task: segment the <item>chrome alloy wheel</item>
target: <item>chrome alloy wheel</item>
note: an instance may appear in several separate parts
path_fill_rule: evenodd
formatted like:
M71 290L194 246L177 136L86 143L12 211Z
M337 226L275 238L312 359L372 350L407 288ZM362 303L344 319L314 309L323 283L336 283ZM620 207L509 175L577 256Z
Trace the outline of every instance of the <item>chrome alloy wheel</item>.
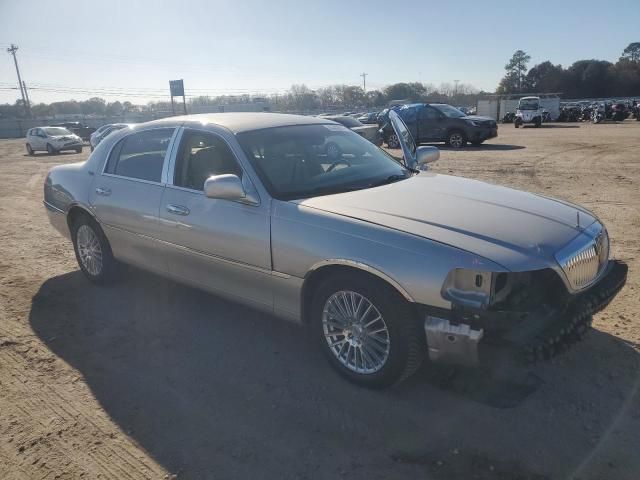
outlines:
M82 265L90 275L96 276L100 274L103 267L101 246L98 238L95 232L90 226L83 224L78 228L76 236L77 246L80 259Z
M449 136L449 145L455 148L459 148L462 147L463 143L463 137L461 133L457 132L454 133Z
M325 303L322 315L322 324L324 335L330 350L343 366L354 372L364 374L376 373L383 368L389 356L390 350L390 341L388 328L380 312L367 298L356 292L350 291L338 291L331 295Z

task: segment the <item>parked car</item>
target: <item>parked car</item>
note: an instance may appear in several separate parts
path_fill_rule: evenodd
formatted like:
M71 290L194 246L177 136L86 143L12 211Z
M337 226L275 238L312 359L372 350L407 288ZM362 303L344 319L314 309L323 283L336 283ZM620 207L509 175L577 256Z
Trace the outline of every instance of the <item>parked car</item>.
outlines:
M86 162L56 166L49 171L44 184L44 205L53 226L72 241L80 269L89 280L100 285L117 279L118 262L132 264L310 326L317 344L338 372L363 386L382 387L401 381L417 370L426 355L434 362L476 363L478 350L504 343L533 358L551 356L587 331L592 314L604 308L625 284L627 265L609 258L609 240L605 226L592 212L570 203L469 179L421 171L439 156L436 147L417 147L406 125L394 111L389 115L403 149L404 165L352 131L325 119L272 113L231 113L195 115L157 120L108 135ZM337 134L351 146L348 153L331 160L322 149Z
M83 139L83 140L88 141L91 135L96 129L92 127L85 126L85 125L79 122L64 122L55 124L51 126L55 126L67 128L69 131L77 135Z
M497 125L496 121L488 117L466 115L456 108L446 104L435 104L417 103L402 106L397 112L406 124L417 143L424 143L443 142L454 148L460 148L470 142L474 145L480 145L486 140L497 136ZM399 140L390 122L389 122L380 130L384 140L390 148L399 148Z
M334 121L348 128L378 146L382 146L382 137L377 126L378 125L364 125L355 118L348 116L326 116L325 119ZM338 158L339 154L339 147L337 143L335 144L329 144L327 154L330 154L334 158ZM333 153L329 153L330 150Z
M94 151L98 144L111 133L128 127L133 124L120 123L116 124L110 124L100 127L100 132L96 131L94 135L92 135L90 139L91 151Z
M26 149L29 155L33 155L37 151L46 151L51 155L64 151L73 150L81 154L83 147L83 141L78 135L74 134L67 129L62 127L47 126L45 127L38 127L28 130L26 137Z
M378 112L369 112L371 113L366 113L358 117L357 120L363 124L377 124L377 120Z

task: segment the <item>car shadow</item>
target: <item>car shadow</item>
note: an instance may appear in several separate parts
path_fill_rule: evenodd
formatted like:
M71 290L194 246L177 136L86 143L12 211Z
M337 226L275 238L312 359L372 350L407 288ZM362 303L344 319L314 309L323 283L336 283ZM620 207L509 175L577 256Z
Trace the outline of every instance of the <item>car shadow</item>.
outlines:
M32 154L30 154L26 153L22 155L25 157L33 157L31 158L40 157L50 157L61 156L76 155L80 155L83 153L78 153L74 151L61 151L63 152L58 152L52 155L47 152L35 152Z
M469 143L462 148L454 148L449 146L445 144L437 143L429 143L427 144L420 144L423 145L433 146L443 151L463 151L468 150L479 151L483 150L490 151L509 151L523 149L527 147L521 145L503 144L484 143L480 145L473 145Z
M593 445L575 439L576 430L581 434L583 418L572 409L567 417L549 415L549 403L556 408L589 400L606 421L597 428L606 429L630 394L635 377L619 376L614 389L590 388L603 356L616 359L617 368L638 372L638 353L615 338L595 330L586 346L574 353L569 366L547 366L539 370L519 369L501 361L478 370L426 366L402 385L385 391L371 391L352 385L333 372L305 328L132 268L119 284L108 287L93 286L77 270L45 281L33 299L29 320L34 331L53 353L78 370L109 417L164 467L184 478L273 478L394 478L430 474L432 478L453 478L453 472L435 462L454 447L463 453L446 465L475 468L478 456L505 473L501 476L478 476L473 478L546 478L539 473L561 473L587 456ZM517 463L501 463L500 458L516 459Z

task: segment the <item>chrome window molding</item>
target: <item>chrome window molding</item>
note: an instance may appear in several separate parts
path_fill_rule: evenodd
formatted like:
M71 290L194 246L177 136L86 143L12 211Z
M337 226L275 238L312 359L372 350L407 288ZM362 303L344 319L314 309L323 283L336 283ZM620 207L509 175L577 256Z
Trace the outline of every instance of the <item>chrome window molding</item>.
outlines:
M154 126L153 128L139 129L134 129L115 141L110 147L103 161L102 166L100 171L100 175L125 179L142 183L157 185L165 185L168 171L168 163L171 157L172 151L174 147L175 141L180 129L180 126ZM137 178L108 173L105 172L107 166L114 149L122 142L126 140L129 136L150 131L159 130L168 130L172 129L174 130L166 150L162 169L160 182L156 182Z
M204 195L203 191L180 186L174 184L176 163L183 137L186 131L191 131L215 136L225 144L233 156L242 173L241 179L246 191L250 193L257 198L257 202L251 202L239 200L233 200L233 202L257 207L261 205L261 196L250 173L241 159L233 143L228 140L223 133L227 133L232 136L232 132L222 131L217 131L212 127L218 127L212 124L210 128L194 126L183 126L179 128L174 138L171 155L168 162L167 173L165 184L166 187L196 194Z

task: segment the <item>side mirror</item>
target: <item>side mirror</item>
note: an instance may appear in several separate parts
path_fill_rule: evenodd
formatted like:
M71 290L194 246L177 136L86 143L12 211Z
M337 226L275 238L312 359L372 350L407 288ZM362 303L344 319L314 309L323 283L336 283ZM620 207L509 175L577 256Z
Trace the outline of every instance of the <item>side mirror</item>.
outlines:
M246 195L242 182L238 176L233 174L223 174L209 177L204 184L204 193L209 198L235 200L240 200L244 199Z
M416 150L416 161L418 168L422 169L422 167L439 159L439 150L437 147L429 146L419 146Z

